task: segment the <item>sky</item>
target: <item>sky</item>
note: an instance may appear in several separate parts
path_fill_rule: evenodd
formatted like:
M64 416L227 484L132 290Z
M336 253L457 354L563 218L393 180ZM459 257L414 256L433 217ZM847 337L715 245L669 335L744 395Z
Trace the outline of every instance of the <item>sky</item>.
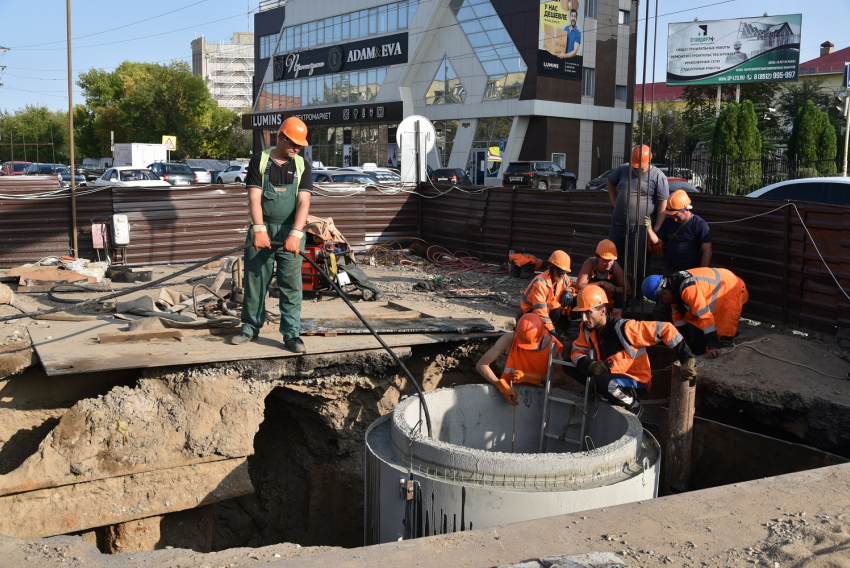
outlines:
M191 62L191 40L203 34L210 42L229 41L234 31L253 31L253 14L258 8L259 0L148 0L144 3L109 0L71 0L72 46L72 68L75 82L79 73L93 68L111 70L125 60L166 63L174 59ZM0 46L8 48L0 53L0 103L0 109L11 112L29 105L43 105L52 110L67 109L66 3L59 0L28 0L25 18L21 15L22 0L0 0ZM850 10L850 0L814 0L805 2L781 0L659 0L655 81L664 81L667 28L668 23L741 17L802 13L802 62L817 57L820 44L827 40L835 44L836 50L850 46L850 28L845 23ZM637 59L638 83L642 82L643 51L646 2L641 2ZM647 82L651 82L655 2L650 5ZM74 84L74 103L83 103L79 87ZM290 0L296 2L315 0Z

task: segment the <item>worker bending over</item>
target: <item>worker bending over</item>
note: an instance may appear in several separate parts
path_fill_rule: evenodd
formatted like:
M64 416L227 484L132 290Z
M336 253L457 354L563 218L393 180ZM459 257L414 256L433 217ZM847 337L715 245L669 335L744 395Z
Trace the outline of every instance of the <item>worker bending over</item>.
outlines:
M673 324L682 331L685 338L692 350L696 353L716 357L721 353L720 337L731 338L737 334L737 327L744 304L748 301L749 295L743 280L728 270L720 268L694 268L689 270L676 272L667 278L657 275L650 275L644 282L642 288L644 296L653 301L672 306L672 314Z
M596 285L588 285L579 292L574 310L583 314L578 338L572 344L571 360L581 374L594 376L596 391L612 403L619 404L637 415L640 410L639 398L651 388L652 373L646 347L660 343L678 351L682 378L689 380L696 377L695 358L685 341L672 324L663 322L630 320L609 315L606 305L608 300L604 291ZM596 360L590 359L591 349L595 352Z
M595 256L589 258L584 262L577 278L576 286L579 291L590 284L596 285L604 290L608 298L607 309L615 316L621 317L626 296L631 295L631 286L625 281L625 295L624 292L624 275L622 267L617 263L617 247L611 240L605 239L598 243Z
M559 339L565 334L569 327L569 315L575 290L568 275L570 271L570 256L562 250L556 250L550 256L549 261L550 265L547 270L533 279L525 291L521 304L523 314L534 313L540 317L547 331ZM559 331L555 331L557 323Z
M563 345L546 331L543 321L538 315L530 313L522 316L518 321L515 332L504 333L496 342L479 360L475 367L478 373L497 388L507 401L513 405L518 404L517 394L511 386L517 384L541 385L547 375L550 346L554 345L554 359L563 360ZM498 379L489 366L505 352L509 353L506 366ZM570 381L559 365L554 368L554 376L559 383L566 382L569 389ZM581 390L577 387L571 390Z

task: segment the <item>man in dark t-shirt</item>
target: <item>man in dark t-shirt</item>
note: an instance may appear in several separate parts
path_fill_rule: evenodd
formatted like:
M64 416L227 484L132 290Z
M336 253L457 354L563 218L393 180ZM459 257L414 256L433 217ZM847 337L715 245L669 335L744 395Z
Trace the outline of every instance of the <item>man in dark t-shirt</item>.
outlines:
M692 213L691 201L685 190L678 190L671 195L667 203L666 216L659 229L653 232L652 222L646 222L648 237L654 252L659 252L663 242L666 246L664 275L668 276L678 271L709 266L712 254L711 233L707 223L700 217Z

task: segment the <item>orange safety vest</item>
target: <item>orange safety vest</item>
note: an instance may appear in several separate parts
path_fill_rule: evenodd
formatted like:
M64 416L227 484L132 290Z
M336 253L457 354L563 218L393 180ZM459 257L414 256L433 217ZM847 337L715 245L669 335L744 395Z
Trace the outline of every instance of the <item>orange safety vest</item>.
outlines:
M590 349L595 349L598 359L607 361L611 373L625 374L642 383L651 385L652 373L649 358L646 352L646 347L657 344L662 344L672 348L676 347L683 339L674 326L670 323L650 321L638 321L614 317L608 325L612 325L621 349L614 353L603 352L599 346L598 331L587 331L583 322L580 327L579 336L572 344L571 360L575 364L583 357L589 356Z
M722 336L732 337L736 334L740 316L744 305L750 299L744 281L729 270L718 268L701 267L682 271L687 274L674 292L681 301L673 304L672 320L675 326L683 326L687 323L693 324L707 334L714 332Z
M549 316L549 310L561 308L561 314L570 314L571 307L562 308L561 299L564 293L569 289L574 293L575 291L571 283L569 276L565 274L554 283L551 279L549 270L534 278L526 289L521 302L521 307L523 314L532 312L540 316L547 330L553 330L554 326Z
M550 335L546 332L537 349L531 350L521 348L517 346L517 338L515 333L509 352L505 368L500 378L510 382L510 373L515 370L521 370L525 376L516 384L530 384L539 386L548 373L548 366L550 345L554 345L554 358L560 360L563 356L563 346L560 341Z

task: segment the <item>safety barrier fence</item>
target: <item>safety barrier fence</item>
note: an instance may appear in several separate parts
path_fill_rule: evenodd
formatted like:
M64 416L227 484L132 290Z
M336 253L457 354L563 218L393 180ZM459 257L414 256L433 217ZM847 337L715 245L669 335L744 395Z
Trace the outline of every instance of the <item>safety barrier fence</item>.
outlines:
M744 279L751 294L744 314L756 320L830 333L850 326L850 303L826 269L827 264L846 291L850 287L850 208L800 202L764 215L767 211L784 206L784 201L692 194L694 212L711 223L714 253L711 265L729 269ZM490 262L505 262L508 251L527 252L546 259L552 251L559 248L568 252L572 260L572 276L577 275L582 262L593 254L599 240L607 237L613 209L605 191L548 192L528 189L494 188L482 193L450 192L433 199L422 199L422 239L455 251L462 250ZM807 226L825 261L825 266L802 224ZM652 259L652 272L661 273L661 259ZM432 197L439 193L427 188L424 195ZM738 221L756 215L762 215L749 220Z
M572 274L576 275L584 259L592 256L597 242L608 234L612 208L605 191L558 192L508 188L436 190L427 185L420 196L404 192L373 189L322 192L312 197L311 215L331 218L357 251L379 242L417 236L455 252L465 251L488 262L505 263L508 251L528 252L544 258L558 247L568 252L573 260ZM762 321L830 333L850 327L850 302L829 274L827 264L846 291L850 286L850 208L800 202L768 213L785 202L738 197L693 194L694 211L711 224L715 266L728 268L743 278L751 292L745 315ZM131 243L127 250L128 264L156 264L198 261L244 242L247 230L246 189L238 185L158 190L127 189L81 190L77 198L78 240L81 258L97 259L92 243L91 224L106 222L114 212L129 216ZM45 193L56 191L55 183L42 176L30 179L0 178L0 267L6 268L69 252L71 228L68 198L46 199ZM824 259L824 264L802 223L808 228ZM659 273L661 264L657 258L652 265Z

